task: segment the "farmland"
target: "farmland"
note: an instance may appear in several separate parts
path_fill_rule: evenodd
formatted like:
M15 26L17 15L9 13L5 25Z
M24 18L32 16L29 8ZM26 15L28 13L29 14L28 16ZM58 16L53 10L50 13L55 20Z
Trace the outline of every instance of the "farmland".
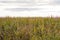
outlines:
M57 18L50 17L42 18L43 17L32 18L34 17L30 18L26 18L18 17L14 18L8 17L4 17L6 18L0 18L0 40L60 40L60 18L55 17Z

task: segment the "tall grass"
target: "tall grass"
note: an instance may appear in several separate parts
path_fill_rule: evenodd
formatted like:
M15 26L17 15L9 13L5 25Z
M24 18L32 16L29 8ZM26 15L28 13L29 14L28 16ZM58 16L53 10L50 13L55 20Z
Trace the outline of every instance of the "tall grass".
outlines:
M53 17L49 18L40 18L42 17L38 18L13 18L8 17L4 18L0 18L0 40L60 40L60 18L51 18Z

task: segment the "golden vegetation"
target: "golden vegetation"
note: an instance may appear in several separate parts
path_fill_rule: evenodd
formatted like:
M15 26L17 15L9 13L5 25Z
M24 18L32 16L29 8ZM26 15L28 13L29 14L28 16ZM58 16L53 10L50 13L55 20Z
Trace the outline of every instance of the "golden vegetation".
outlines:
M53 17L49 18L40 18L42 17L38 18L13 18L8 17L4 18L0 18L0 40L60 40L60 18L51 18Z

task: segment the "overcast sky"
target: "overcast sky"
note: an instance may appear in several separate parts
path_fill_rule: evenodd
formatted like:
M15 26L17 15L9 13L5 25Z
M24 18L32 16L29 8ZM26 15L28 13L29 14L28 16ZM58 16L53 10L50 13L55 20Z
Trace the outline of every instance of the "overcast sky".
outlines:
M59 16L60 18L60 0L36 0L34 1L30 0L26 2L28 3L16 3L16 0L15 1L15 3L14 0L13 1L13 2L9 2L9 4L7 0L3 0L3 1L0 0L0 17L11 16L12 17L16 16L15 17L19 16L17 17L42 17L53 16L54 17ZM29 3L27 2L31 1L31 3ZM24 0L21 2L26 1ZM11 1L13 0L9 0ZM6 3L6 1L7 1L7 2Z

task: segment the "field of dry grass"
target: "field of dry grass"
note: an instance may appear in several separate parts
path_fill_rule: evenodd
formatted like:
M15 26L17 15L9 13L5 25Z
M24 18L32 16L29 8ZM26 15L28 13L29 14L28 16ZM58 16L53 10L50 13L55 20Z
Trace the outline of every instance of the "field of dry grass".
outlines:
M49 18L50 17L44 18L41 17L37 18L18 18L20 17L13 18L7 17L5 18L0 18L0 40L60 40L60 18L51 18L53 17Z

